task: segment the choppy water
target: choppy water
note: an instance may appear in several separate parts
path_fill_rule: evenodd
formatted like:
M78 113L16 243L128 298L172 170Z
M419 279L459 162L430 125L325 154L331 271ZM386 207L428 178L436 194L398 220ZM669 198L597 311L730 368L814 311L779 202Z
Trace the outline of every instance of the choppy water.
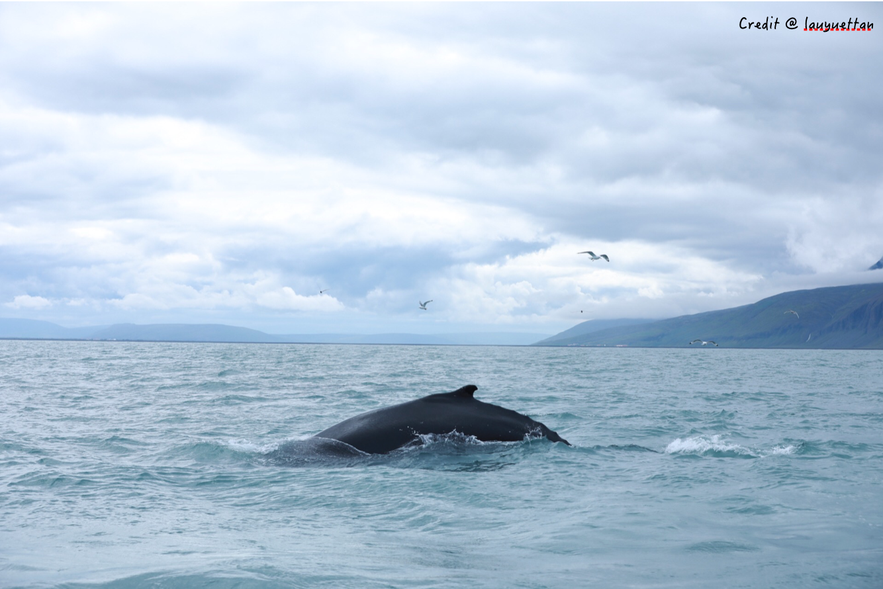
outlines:
M322 588L573 587L883 587L883 355L879 352L699 349L695 350L44 342L1 341L0 346L0 581L1 587L318 587ZM291 464L280 458L280 447L363 411L470 384L479 385L478 398L531 415L566 437L575 447L540 440L510 444L482 444L454 439L385 457Z

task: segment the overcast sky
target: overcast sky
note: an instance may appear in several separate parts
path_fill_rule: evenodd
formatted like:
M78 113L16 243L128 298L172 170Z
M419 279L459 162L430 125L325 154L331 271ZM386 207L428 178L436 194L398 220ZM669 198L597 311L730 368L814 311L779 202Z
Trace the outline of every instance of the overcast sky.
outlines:
M113 323L226 323L277 333L421 333L513 331L553 334L588 319L661 318L738 306L787 290L883 281L883 271L866 271L883 253L883 4L457 3L440 4L0 3L0 317L46 319L69 327ZM804 21L871 21L872 32L804 32ZM740 30L740 18L780 18L777 30ZM610 263L576 253L588 249L609 255ZM800 24L795 31L784 26L792 15Z

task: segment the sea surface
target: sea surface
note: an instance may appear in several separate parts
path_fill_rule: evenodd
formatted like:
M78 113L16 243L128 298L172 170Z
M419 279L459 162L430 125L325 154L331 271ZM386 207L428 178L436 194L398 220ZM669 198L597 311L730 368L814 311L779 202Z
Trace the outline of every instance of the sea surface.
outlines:
M672 588L883 588L883 353L876 351L578 348L0 341L0 587L211 588ZM478 385L477 398L525 413L560 433L573 447L538 439L514 443L482 443L459 436L445 436L391 455L338 458L286 453L286 443L304 439L354 414L467 385Z

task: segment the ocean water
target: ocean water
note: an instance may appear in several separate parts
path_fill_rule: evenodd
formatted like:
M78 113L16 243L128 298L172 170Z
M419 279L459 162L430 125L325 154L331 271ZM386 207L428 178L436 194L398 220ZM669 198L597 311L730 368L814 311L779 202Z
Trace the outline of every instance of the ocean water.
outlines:
M883 587L883 352L867 351L373 346L0 341L0 587L17 587L408 588L683 587ZM477 398L525 413L558 431L573 447L542 440L484 444L452 435L429 441L428 445L380 457L330 458L286 455L285 446L360 412L471 384L478 384Z

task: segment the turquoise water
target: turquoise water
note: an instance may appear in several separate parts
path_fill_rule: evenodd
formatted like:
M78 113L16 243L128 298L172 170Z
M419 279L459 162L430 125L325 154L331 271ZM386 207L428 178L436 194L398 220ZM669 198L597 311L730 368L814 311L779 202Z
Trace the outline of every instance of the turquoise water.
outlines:
M566 349L497 347L268 345L0 341L0 587L326 587L330 588L577 587L883 587L883 352L695 349ZM483 444L453 437L384 457L292 462L280 458L280 448L357 413L470 384L478 385L477 398L528 414L568 438L574 448L546 441Z

